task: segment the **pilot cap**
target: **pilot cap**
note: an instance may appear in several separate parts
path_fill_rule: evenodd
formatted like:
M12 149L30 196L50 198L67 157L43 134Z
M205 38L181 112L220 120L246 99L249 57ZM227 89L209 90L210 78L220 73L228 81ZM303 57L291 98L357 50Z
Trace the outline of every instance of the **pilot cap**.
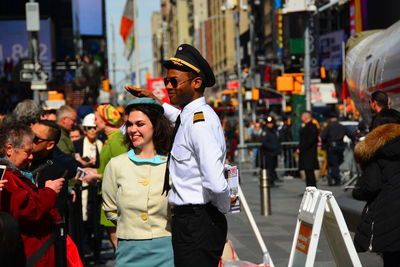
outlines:
M163 62L163 66L168 69L175 69L186 72L193 72L198 74L202 79L204 83L205 87L212 87L215 83L215 77L211 68L206 60L202 56L198 50L192 46L188 44L182 44L177 48L175 56L170 58L166 61Z

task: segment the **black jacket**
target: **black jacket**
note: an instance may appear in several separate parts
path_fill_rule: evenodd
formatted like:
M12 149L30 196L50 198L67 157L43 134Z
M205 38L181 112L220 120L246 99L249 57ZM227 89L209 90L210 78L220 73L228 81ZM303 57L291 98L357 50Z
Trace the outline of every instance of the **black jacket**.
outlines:
M385 108L378 113L373 116L369 130L371 131L380 125L391 123L398 123L398 122L400 119L400 112L397 111L397 110Z
M317 154L318 134L318 130L315 124L310 122L303 126L300 131L300 138L299 147L300 151L299 160L299 170L312 170L319 169L319 166Z
M362 168L362 174L358 179L356 187L353 191L353 197L359 200L363 200L367 202L362 215L361 222L358 227L354 240L357 251L389 252L400 251L400 124L386 124L376 128L366 136L365 140L356 145L355 150L355 156Z
M262 149L262 150L266 155L271 156L277 156L279 153L280 155L281 147L279 139L279 138L274 128L272 129L267 128L269 127L265 127L261 135Z
M72 177L64 166L52 156L52 152L48 156L38 159L38 158L33 160L30 167L30 171L33 171L34 177L37 180L39 188L44 188L45 184L47 180L54 180L60 178L65 178L65 181L61 190L57 198L56 206L63 217L66 213L68 196L68 180L72 178ZM49 160L51 160L51 164L45 163Z
M81 157L83 154L83 150L84 138L82 138L78 140L73 142L74 148L75 148L75 152L79 154ZM96 170L99 166L99 162L100 156L99 150L96 145L96 161L94 165L88 166L86 167L96 168ZM82 164L76 163L81 166L79 167L85 167L81 165Z
M328 123L327 127L322 131L321 136L322 141L325 148L340 146L344 148L344 144L343 139L346 134L351 140L355 140L351 132L344 126L337 121L333 121Z

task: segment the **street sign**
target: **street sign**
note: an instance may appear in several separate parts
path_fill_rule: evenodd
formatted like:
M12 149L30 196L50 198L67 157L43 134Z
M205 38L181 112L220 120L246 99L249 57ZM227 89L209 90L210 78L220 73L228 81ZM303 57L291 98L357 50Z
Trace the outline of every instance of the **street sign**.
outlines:
M35 71L31 70L21 70L20 73L20 81L23 82L30 82L34 80L35 78L39 80L43 80L45 81L49 80L50 73L43 71L36 72L36 78L35 75Z
M39 31L40 29L39 7L39 3L35 2L29 2L28 4L27 2L25 6L26 10L26 19L27 31Z
M31 86L31 90L45 90L47 89L47 85L45 80L34 79L33 81L32 79Z
M40 62L36 62L36 63L32 61L23 61L22 64L22 69L25 70L41 70L42 68L42 64Z
M288 266L293 267L301 266L310 267L314 266L318 243L321 233L321 228L323 229L335 262L337 266L347 266L360 267L362 266L352 240L342 213L332 193L328 191L319 190L314 187L306 187L301 204L297 220L297 224Z
M316 11L315 0L286 0L284 7L282 11L283 14L291 13L295 12Z

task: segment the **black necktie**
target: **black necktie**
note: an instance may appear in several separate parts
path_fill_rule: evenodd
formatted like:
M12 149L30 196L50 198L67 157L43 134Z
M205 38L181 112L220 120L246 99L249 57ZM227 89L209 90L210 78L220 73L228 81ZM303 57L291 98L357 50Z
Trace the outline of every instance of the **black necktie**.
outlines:
M165 191L167 195L170 189L169 180L169 164L171 156L171 150L170 153L168 154L166 171L165 172L164 183L162 195ZM181 120L180 116L179 114L176 120L174 129L172 137L171 149L172 151L173 142L174 144L175 137L180 126Z

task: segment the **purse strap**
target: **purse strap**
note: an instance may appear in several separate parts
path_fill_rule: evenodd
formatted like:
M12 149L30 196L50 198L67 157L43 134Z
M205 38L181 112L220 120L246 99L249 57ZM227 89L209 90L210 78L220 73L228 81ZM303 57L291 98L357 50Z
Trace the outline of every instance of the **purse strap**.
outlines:
M52 234L39 248L27 259L26 263L26 267L33 267L39 260L49 249L54 242L56 238L56 232L55 230Z

